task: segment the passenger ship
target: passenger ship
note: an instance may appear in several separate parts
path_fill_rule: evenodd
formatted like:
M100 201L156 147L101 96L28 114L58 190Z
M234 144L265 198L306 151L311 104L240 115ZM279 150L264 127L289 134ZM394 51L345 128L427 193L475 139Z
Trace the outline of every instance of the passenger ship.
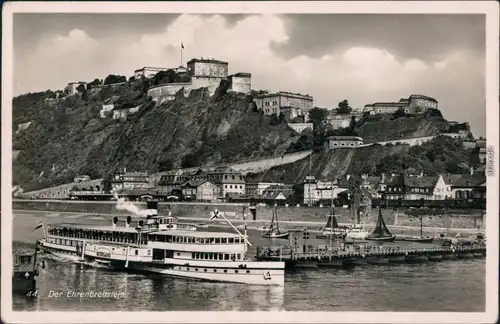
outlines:
M284 285L284 261L253 261L246 258L248 240L246 235L241 234L225 217L216 211L210 219L222 217L239 233L193 231L189 229L178 229L183 225L177 223L177 217L157 215L157 202L149 201L146 222L140 220L137 227L130 227L131 217L127 217L125 226L118 226L118 218L114 217L112 226L95 226L72 224L52 224L48 226L46 236L38 242L42 251L77 262L86 262L119 270L130 270L157 273L174 276L204 280L265 285Z

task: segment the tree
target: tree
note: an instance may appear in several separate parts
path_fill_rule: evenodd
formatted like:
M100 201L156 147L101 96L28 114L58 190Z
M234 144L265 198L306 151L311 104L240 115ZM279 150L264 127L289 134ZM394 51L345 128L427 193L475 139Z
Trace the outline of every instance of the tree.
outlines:
M97 79L95 79L87 84L87 89L90 89L101 85L102 84L101 80L100 80L96 78Z
M181 163L181 167L184 168L194 167L198 165L199 165L199 156L195 154L191 153L189 153L183 157Z
M107 76L104 81L104 85L107 85L119 83L126 82L127 80L125 76L111 74Z
M309 121L313 123L314 128L316 128L320 125L325 121L328 114L328 110L321 108L315 107L309 111Z
M79 93L83 93L85 90L86 92L86 88L84 84L79 84L79 85L76 89Z
M403 108L401 107L396 110L393 115L394 119L399 119L397 118L405 117L406 115L406 114Z
M276 114L272 114L274 115L271 115L269 123L271 126L275 126L280 124L280 121L277 115Z
M158 162L158 170L161 171L165 171L172 170L173 168L173 163L169 158L162 160Z
M349 129L352 131L355 131L356 125L356 118L355 116L351 116L351 120L349 125Z
M351 112L352 110L352 108L350 107L347 99L344 99L344 100L338 103L338 108L335 110L340 114L346 114Z

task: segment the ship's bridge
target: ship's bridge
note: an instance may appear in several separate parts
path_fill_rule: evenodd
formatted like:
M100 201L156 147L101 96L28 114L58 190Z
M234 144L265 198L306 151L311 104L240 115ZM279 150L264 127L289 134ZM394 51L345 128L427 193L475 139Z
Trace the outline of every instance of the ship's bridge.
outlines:
M144 226L143 229L169 230L177 228L177 219L176 217L168 216L151 216L147 218Z

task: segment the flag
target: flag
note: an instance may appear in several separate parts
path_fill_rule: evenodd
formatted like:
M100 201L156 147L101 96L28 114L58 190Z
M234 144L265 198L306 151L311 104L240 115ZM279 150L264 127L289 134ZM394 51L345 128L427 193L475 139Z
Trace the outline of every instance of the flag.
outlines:
M182 42L181 43L181 49L184 49L184 46Z
M213 220L219 217L219 212L216 208L215 211L212 212L211 214L212 214L210 218L210 220Z
M34 230L36 230L42 227L43 227L43 223L41 221L35 228Z

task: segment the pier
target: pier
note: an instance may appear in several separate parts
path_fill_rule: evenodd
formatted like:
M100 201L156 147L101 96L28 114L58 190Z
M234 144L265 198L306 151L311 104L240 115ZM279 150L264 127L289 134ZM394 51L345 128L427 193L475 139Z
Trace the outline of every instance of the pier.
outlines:
M417 248L402 248L393 244L381 246L345 246L341 248L325 245L309 246L298 249L296 246L282 245L284 246L262 246L257 248L257 253L256 258L259 260L280 260L285 262L287 268L306 268L329 267L349 267L359 265L378 265L398 263L412 263L433 262L445 260L478 259L486 256L486 244L477 244L462 246L441 246Z

